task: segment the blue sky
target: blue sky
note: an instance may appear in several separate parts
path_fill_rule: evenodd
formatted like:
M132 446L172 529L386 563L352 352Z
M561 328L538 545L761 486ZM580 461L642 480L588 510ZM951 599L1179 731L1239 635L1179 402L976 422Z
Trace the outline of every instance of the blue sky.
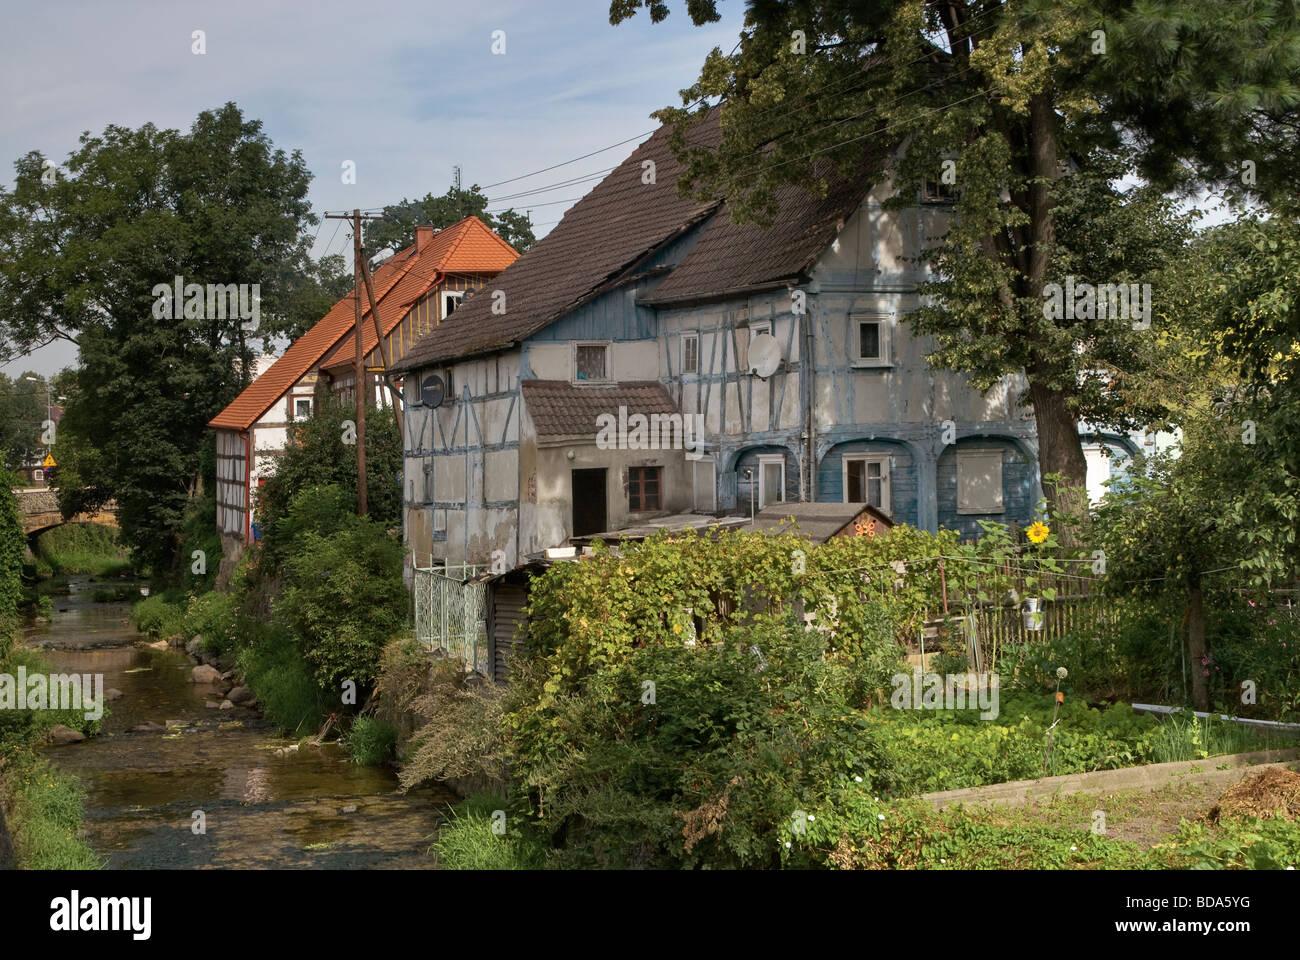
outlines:
M199 112L233 99L280 148L301 150L314 176L311 198L315 211L379 207L403 198L446 191L457 163L465 185L502 181L647 133L655 126L649 112L679 102L678 91L693 82L710 48L732 49L743 21L742 0L722 0L723 22L694 28L679 1L667 21L653 26L644 12L616 28L608 24L608 0L506 0L391 2L372 6L339 0L184 2L165 0L17 3L5 0L0 48L0 179L11 185L14 160L34 148L61 163L84 130L99 132L108 124L186 129ZM486 191L490 197L505 196L608 169L636 147L630 143L562 168ZM594 179L506 203L529 210L543 235L571 203L597 183ZM11 377L28 368L47 375L75 361L75 347L59 343L0 368ZM315 252L339 252L347 241L331 220L319 232ZM342 184L343 162L356 162L356 184ZM206 54L192 53L194 30L205 31ZM491 53L495 30L505 31L505 54Z

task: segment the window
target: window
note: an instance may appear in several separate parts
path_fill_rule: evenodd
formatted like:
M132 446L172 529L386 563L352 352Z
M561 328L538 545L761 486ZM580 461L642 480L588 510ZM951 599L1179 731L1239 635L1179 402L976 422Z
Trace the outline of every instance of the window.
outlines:
M759 474L759 509L768 505L785 501L785 459L783 455L762 455L758 456Z
M982 514L1003 512L1002 450L957 450L957 514Z
M297 420L310 418L312 411L312 398L294 398L293 403L293 419Z
M650 511L661 509L660 488L661 467L630 467L628 473L629 511L636 512Z
M851 315L854 366L864 367L877 366L886 366L890 364L889 345L889 317L881 315Z
M864 454L860 455L847 455L842 459L844 502L868 504L890 514L889 459L888 454Z
M687 374L697 374L699 370L699 334L682 334L682 373Z
M609 353L610 347L608 343L577 343L575 347L575 381L605 381L610 379L609 370Z
M941 179L933 178L926 178L922 184L922 202L935 203L952 203L957 197L955 185L944 183Z
M444 319L452 314L456 308L460 305L464 297L464 291L444 291L442 295L442 316Z

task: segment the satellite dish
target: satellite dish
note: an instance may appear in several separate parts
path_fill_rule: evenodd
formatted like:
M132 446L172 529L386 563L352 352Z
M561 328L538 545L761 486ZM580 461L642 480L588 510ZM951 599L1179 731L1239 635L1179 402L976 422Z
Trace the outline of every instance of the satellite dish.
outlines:
M436 375L429 375L423 382L421 390L421 402L426 406L433 408L439 407L445 397L445 386L441 378Z
M780 367L782 360L780 345L772 335L764 333L756 335L749 344L748 359L751 373L763 379L767 379Z

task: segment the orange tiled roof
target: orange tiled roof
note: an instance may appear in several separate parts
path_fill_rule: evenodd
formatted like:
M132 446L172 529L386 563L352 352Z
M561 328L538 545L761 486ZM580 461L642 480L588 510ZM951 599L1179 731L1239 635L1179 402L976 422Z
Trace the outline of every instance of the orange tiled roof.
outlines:
M411 305L435 287L447 273L498 273L519 257L515 250L473 215L434 234L431 243L417 255L414 244L405 248L373 270L372 281L378 305L380 323L385 336L404 318ZM282 356L208 424L212 427L245 431L273 405L282 395L332 351L337 356L343 349L343 340L353 334L355 313L354 292L343 296L320 321L291 345ZM368 299L363 292L363 354L368 356L377 342ZM349 357L354 348L349 342L347 346Z

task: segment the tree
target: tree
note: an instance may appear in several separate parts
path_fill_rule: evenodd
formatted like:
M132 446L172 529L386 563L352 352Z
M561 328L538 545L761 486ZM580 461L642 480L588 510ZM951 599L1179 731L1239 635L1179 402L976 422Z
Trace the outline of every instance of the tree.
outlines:
M472 215L480 219L518 252L524 253L535 241L530 218L511 209L494 214L485 212L490 200L475 183L466 190L452 185L444 195L436 197L430 193L421 200L403 200L398 204L386 206L383 211L384 219L368 221L362 231L367 251L374 252L387 246L399 250L413 243L416 225L430 225L441 229Z
M696 83L681 93L685 107L660 110L655 116L675 126L675 148L686 164L681 187L703 197L725 192L736 219L761 221L772 214L775 189L788 181L825 189L828 161L845 174L886 141L906 146L892 173L899 205L911 202L924 182L954 172L957 191L951 231L928 257L940 274L939 302L916 318L918 331L936 336L935 364L969 370L977 383L1024 371L1037 422L1041 475L1066 477L1063 489L1043 483L1053 509L1074 514L1087 471L1076 424L1086 414L1069 350L1088 345L1093 330L1044 315L1044 289L1065 279L1072 239L1060 221L1075 179L1118 156L1156 187L1188 192L1207 185L1265 189L1246 180L1242 161L1256 157L1273 193L1296 181L1271 137L1295 128L1300 11L1284 0L1159 0L1139 5L1112 0L890 0L869 4L844 0L750 1L739 45L729 56L714 48ZM685 133L721 100L722 140L717 150L686 145ZM618 24L644 7L656 23L669 14L666 0L612 0L609 20ZM696 25L718 20L716 0L687 0L687 10ZM1106 284L1129 279L1113 273L1079 279Z
M3 459L3 469L16 470L32 461L45 446L41 441L44 423L47 418L47 386L44 378L30 371L26 371L14 380L0 373L0 455Z
M73 499L116 498L121 529L142 559L156 566L174 563L186 501L199 487L200 450L210 421L247 382L253 343L294 327L298 301L319 271L310 261L307 225L316 223L305 197L311 177L300 154L273 148L257 121L245 119L235 103L201 113L186 134L145 125L136 130L109 125L100 136L87 133L58 171L36 151L17 160L15 186L0 192L0 243L6 251L0 270L0 356L62 338L78 344L81 363L58 440L71 454L60 487ZM173 304L165 293L182 277L184 301ZM71 473L85 488L68 489ZM225 295L241 286L242 299Z

